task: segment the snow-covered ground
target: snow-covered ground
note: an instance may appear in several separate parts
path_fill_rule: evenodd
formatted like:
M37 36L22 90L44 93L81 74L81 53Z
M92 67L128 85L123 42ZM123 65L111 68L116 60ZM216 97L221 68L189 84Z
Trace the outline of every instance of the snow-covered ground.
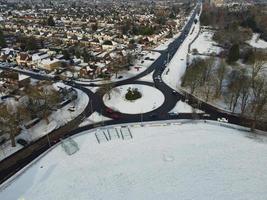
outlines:
M79 151L70 156L66 154L62 147L58 145L16 177L0 186L0 200L31 199L45 200L49 199L64 200L113 199L120 200L171 199L226 200L266 200L267 192L267 175L266 171L267 159L267 145L265 137L250 137L249 133L220 126L201 123L194 123L182 124L176 123L168 126L164 125L145 125L145 127L130 127L133 139L128 140L116 139L103 143L98 143L95 136L95 131L89 131L73 138L79 146ZM119 132L121 127L115 127Z
M153 76L154 71L152 71L152 72L146 75L139 79L137 80L144 81L154 83Z
M32 141L36 140L41 137L66 124L70 121L77 117L80 113L81 114L86 107L89 101L89 97L85 93L80 90L77 89L77 92L78 98L71 103L67 104L67 105L60 109L56 109L58 110L53 112L52 113L48 118L49 123L47 124L46 120L44 119L42 120L32 127L28 129L23 129L20 134L16 137L17 139L22 138L28 141ZM0 154L0 160L1 160L22 148L22 146L17 144L19 146L15 147L12 147L10 142L7 142L4 146L0 146L1 149ZM70 87L60 82L54 84L54 87L58 89L57 85L58 86L63 87ZM73 111L69 111L68 109L74 106L75 110Z
M164 95L157 89L156 88L144 85L136 84L127 84L129 85L125 85L114 88L111 93L111 98L109 101L108 94L104 95L103 100L106 106L118 111L122 113L132 114L136 114L149 112L156 109L162 105L164 101ZM141 92L142 96L141 98L134 101L129 101L125 99L125 95L127 92L128 87L129 88L133 88L131 89L137 88L139 92Z
M215 53L213 54L218 54L220 53L222 49L220 47L216 46L218 44L212 40L212 38L214 34L215 33L210 30L208 30L202 29L201 32L198 37L191 46L191 53L193 49L197 49L198 53L208 55Z
M107 121L112 119L107 117L106 117L97 112L95 112L93 113L80 124L79 127L80 127L96 123L101 122Z
M203 113L203 111L196 109L194 111L194 108L185 102L184 102L180 100L181 101L178 101L174 108L168 113L191 113L195 112L199 113Z
M181 45L172 59L164 71L162 75L162 77L163 81L171 87L176 90L180 85L181 83L181 79L186 69L186 65L188 52L188 48L190 44L198 34L199 30L200 30L200 26L199 22L196 24L193 24L189 33L189 34ZM199 21L198 16L195 18Z
M261 39L259 39L259 34L255 33L254 33L251 39L252 40L247 41L248 44L255 48L267 48L267 42Z

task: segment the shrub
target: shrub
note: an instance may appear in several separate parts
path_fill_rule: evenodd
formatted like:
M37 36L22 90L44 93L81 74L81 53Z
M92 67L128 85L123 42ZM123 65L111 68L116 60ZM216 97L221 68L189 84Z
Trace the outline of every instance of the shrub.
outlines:
M142 97L142 94L139 92L137 88L130 88L130 86L127 90L127 92L125 96L126 99L130 101L136 100Z

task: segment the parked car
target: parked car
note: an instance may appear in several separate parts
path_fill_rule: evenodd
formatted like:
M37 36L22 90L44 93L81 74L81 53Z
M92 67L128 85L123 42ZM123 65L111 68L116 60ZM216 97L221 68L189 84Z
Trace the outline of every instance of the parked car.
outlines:
M114 112L111 108L107 108L106 111L106 112L110 114L114 113Z
M228 123L228 119L224 118L218 118L217 121L221 122Z
M112 115L111 113L111 118L116 119L120 119L121 117L121 115L117 113L113 113Z
M17 142L19 144L25 147L26 145L27 147L28 143L26 140L22 139L18 139Z
M174 95L178 94L177 93L177 91L173 90L172 93Z
M90 83L89 86L96 86L96 84L94 83Z
M169 116L178 116L180 114L177 112L171 112L170 111Z
M158 115L154 113L150 115L150 118L157 118L158 116Z
M73 106L71 107L70 108L69 106L68 111L73 112L77 109Z

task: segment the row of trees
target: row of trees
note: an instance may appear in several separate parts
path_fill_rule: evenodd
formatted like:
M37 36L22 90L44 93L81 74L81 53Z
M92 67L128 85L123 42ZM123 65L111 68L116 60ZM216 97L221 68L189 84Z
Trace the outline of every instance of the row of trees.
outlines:
M60 97L58 91L56 91L50 83L46 82L39 85L34 86L30 85L24 89L24 93L26 100L20 102L14 98L15 104L6 104L4 103L0 105L0 135L9 134L11 140L12 146L15 146L15 136L19 134L21 127L28 121L37 117L42 118L46 120L47 124L50 122L48 117L51 112L60 101Z
M252 118L256 121L260 119L266 120L265 112L267 108L267 81L264 79L263 72L265 62L257 60L257 61L253 63L249 69L240 67L239 68L231 69L226 65L225 61L217 62L212 58L204 60L196 58L188 68L182 80L182 86L190 89L190 93L200 97L207 102L212 102L220 99L223 100L228 107L232 112L236 112L238 107L241 115L246 115Z

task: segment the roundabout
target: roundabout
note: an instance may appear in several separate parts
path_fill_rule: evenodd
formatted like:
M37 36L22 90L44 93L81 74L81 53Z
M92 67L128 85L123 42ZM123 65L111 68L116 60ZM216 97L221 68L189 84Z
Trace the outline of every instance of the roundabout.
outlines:
M103 101L105 105L106 106L111 109L125 114L137 114L150 112L157 109L158 108L162 105L163 105L165 98L162 92L159 90L151 86L138 84L128 84L126 85L118 86L112 89L109 94L105 94L103 97ZM141 95L141 97L136 99L137 100L127 100L126 97L127 91L128 93L129 87L131 91L136 89Z

